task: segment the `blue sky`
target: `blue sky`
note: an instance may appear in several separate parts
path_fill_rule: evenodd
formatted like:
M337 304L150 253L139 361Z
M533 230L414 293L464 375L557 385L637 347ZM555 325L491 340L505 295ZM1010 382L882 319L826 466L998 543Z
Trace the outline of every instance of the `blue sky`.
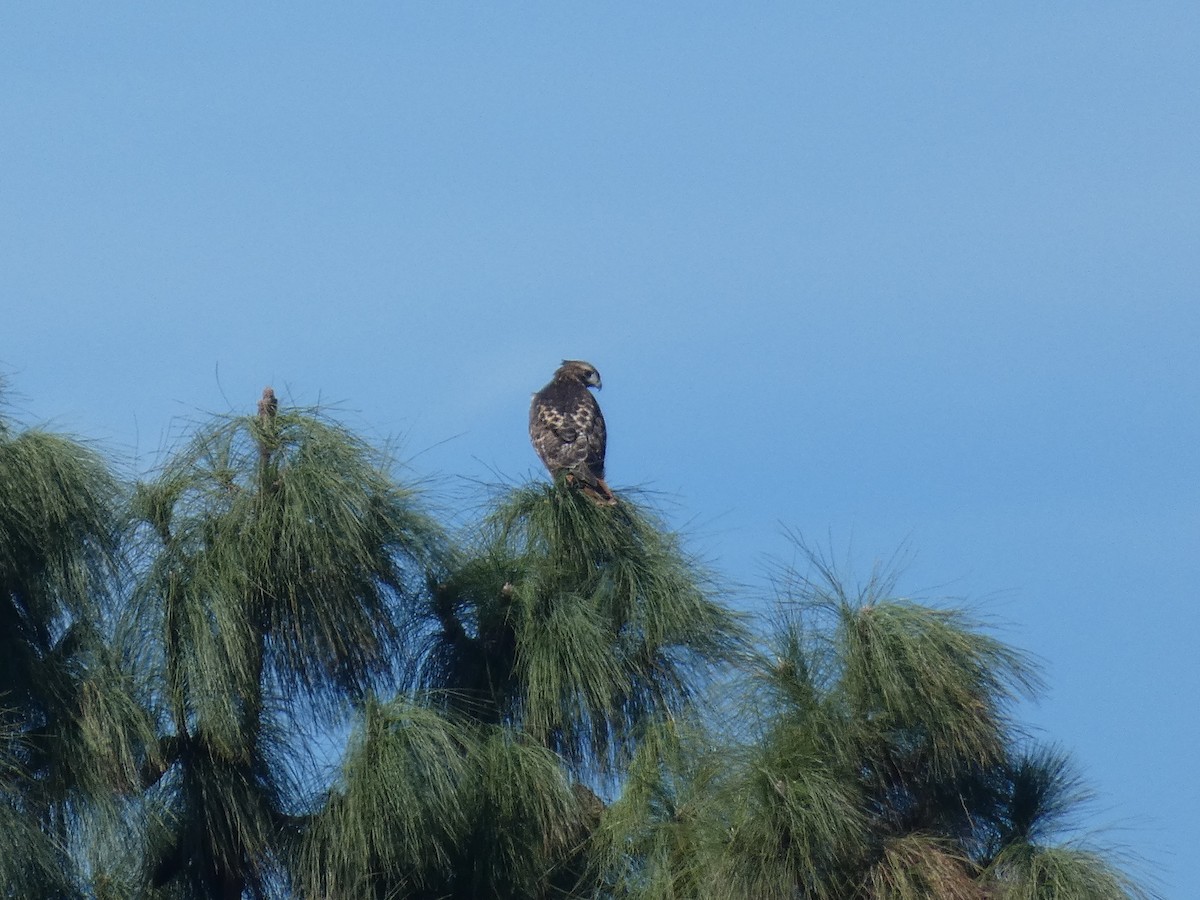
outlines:
M180 432L208 411L251 410L265 383L286 402L330 404L374 441L390 440L447 509L472 496L472 480L519 479L537 473L524 430L528 400L564 356L590 359L604 375L611 483L660 491L672 517L730 581L761 588L766 557L791 558L786 528L853 560L861 573L906 545L905 592L963 597L1044 662L1050 691L1025 719L1073 752L1100 797L1091 820L1142 857L1169 897L1189 897L1184 871L1199 841L1195 766L1200 564L1200 236L1200 6L1190 3L935 4L503 4L123 4L9 4L0 11L0 303L6 325L0 356L13 414L93 438L129 471L145 471Z

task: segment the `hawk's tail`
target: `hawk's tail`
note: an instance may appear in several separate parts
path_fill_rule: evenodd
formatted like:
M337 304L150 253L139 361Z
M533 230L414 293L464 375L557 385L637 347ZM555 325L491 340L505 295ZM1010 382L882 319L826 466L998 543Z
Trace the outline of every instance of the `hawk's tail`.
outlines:
M603 479L596 479L596 485L585 485L583 489L588 496L595 501L603 505L613 506L617 505L618 501L616 497Z
M603 479L589 474L585 475L577 472L568 474L567 479L569 483L578 480L582 492L592 500L600 505L615 506L618 502L616 497Z

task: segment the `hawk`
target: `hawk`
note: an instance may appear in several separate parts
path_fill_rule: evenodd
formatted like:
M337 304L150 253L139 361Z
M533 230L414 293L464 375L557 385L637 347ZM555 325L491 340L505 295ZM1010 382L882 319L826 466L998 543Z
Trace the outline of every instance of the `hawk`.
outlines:
M258 420L262 430L258 438L260 460L264 465L268 461L272 450L278 446L277 438L278 434L275 427L275 421L278 409L278 400L272 387L266 386L263 391L257 406Z
M275 418L278 407L278 401L272 387L269 386L264 388L261 399L258 402L257 410L260 420L264 425Z
M538 455L553 477L564 474L569 482L579 481L589 497L606 505L615 505L617 500L604 480L606 441L606 425L598 403L588 388L601 389L600 375L592 364L579 360L564 360L548 384L533 396L530 410L529 429L531 441Z

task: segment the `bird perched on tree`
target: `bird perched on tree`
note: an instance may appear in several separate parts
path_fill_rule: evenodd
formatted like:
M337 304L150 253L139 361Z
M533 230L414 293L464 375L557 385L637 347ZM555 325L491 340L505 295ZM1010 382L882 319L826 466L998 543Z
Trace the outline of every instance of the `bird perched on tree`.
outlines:
M278 406L278 401L272 387L269 386L264 388L261 398L258 402L257 408L259 419L264 425L274 418L277 412Z
M598 403L588 388L601 389L601 378L594 366L582 360L564 360L548 384L534 395L530 408L529 431L534 449L553 477L566 474L568 482L580 482L587 495L601 504L614 505L617 501L604 479L606 444L606 425Z
M268 461L272 452L278 445L276 426L275 422L278 406L278 402L272 387L268 386L263 389L261 398L257 405L259 432L256 437L259 447L260 460L265 465Z

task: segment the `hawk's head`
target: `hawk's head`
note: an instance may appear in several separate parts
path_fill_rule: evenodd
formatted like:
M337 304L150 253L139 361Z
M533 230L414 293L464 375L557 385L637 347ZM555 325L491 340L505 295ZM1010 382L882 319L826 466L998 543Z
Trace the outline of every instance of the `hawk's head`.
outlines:
M554 376L556 380L576 381L586 386L600 389L602 385L600 376L596 368L586 361L578 360L564 360Z

